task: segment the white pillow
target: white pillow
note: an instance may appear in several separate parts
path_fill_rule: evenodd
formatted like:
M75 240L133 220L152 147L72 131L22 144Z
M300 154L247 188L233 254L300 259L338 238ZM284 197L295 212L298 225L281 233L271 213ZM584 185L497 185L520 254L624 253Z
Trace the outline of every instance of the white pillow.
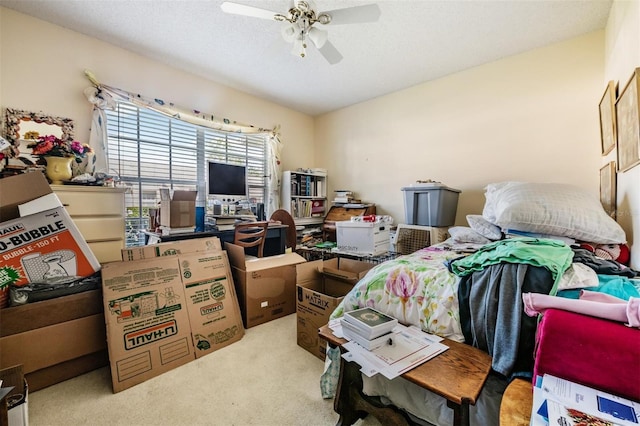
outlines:
M500 228L492 223L488 221L481 215L467 215L466 218L469 225L472 229L481 235L491 240L500 240L502 237L502 233Z
M448 231L454 241L458 243L464 243L487 244L492 242L469 227L456 226L448 229Z
M617 222L607 215L597 197L591 193L579 187L567 184L545 183L503 182L486 186L486 201L482 217L505 230L509 229L569 237L579 241L603 244L618 244L627 243L624 231Z

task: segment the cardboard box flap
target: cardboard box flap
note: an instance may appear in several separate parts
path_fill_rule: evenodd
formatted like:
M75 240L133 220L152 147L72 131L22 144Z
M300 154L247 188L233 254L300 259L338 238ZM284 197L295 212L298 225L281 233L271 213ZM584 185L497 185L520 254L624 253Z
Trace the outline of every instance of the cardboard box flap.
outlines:
M31 214L35 214L43 211L52 209L63 206L63 205L56 193L51 193L19 205L19 210L20 218Z
M197 196L197 191L193 191L175 190L173 194L172 201L195 201Z
M372 264L356 260L345 258L335 258L324 261L322 272L326 275L351 281L357 281L366 275L366 274L374 265Z
M31 172L0 179L0 222L6 221L20 217L19 214L18 205L46 195L52 192L47 180L42 172Z
M296 253L288 253L260 258L253 258L247 259L245 256L244 248L231 243L225 242L225 249L227 252L232 266L248 272L252 272L279 267L282 266L293 265L306 262L306 259Z
M323 270L323 260L316 260L298 264L297 263L296 268L297 279L296 280L298 285L304 286L315 283L321 278L321 274Z

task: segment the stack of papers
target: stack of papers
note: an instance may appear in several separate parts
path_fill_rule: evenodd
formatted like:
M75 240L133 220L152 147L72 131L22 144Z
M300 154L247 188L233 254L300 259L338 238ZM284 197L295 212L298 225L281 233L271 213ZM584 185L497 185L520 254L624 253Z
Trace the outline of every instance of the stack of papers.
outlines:
M437 336L426 333L414 326L407 327L398 323L393 329L390 343L381 346L370 351L353 341L346 342L343 346L348 352L342 355L345 360L355 362L361 366L361 372L369 377L380 374L389 379L397 377L434 357L448 349L446 345L440 343L443 339ZM330 321L329 326L336 337L345 338L340 319Z
M542 377L539 377L534 388L531 421L532 426L560 425L567 426L589 425L600 426L637 426L640 422L640 404L636 402L550 375L546 374Z

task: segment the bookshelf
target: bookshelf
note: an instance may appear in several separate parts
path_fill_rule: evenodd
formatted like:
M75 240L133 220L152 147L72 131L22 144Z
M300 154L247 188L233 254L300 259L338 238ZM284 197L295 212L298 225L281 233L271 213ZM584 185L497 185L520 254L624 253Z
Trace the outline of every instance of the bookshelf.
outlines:
M282 181L282 208L287 210L291 215L297 225L305 225L322 224L328 208L327 204L327 179L326 174L320 173L297 171L284 171Z

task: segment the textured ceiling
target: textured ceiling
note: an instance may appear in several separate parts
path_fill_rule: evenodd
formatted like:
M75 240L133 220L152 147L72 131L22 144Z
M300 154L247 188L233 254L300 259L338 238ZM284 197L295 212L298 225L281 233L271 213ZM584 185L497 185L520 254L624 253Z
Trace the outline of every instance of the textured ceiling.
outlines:
M316 0L316 10L321 11L377 3L382 11L378 22L322 27L328 31L329 39L345 58L332 66L312 47L305 58L291 55L291 46L280 36L281 22L227 14L220 9L221 0L0 0L0 5L93 37L228 86L314 116L370 99L488 62L605 28L612 0L504 0L500 1L478 0L370 0ZM291 5L290 0L233 0L238 3L285 13Z

